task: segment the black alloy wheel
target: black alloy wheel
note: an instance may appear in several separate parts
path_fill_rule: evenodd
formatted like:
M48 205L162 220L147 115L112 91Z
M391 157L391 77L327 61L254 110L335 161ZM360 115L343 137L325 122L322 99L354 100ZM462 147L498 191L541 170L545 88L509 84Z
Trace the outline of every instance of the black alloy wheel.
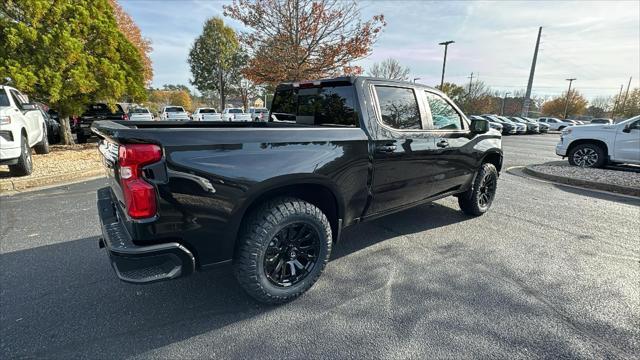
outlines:
M316 264L321 245L317 231L309 225L305 223L294 223L285 227L274 236L267 247L264 258L263 267L266 276L270 282L279 287L286 287L294 285L306 278L310 272L312 272Z

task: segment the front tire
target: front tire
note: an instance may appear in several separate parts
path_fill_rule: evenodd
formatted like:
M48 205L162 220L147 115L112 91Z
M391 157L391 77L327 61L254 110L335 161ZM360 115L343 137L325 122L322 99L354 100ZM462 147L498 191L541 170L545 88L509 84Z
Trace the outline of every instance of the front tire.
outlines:
M46 126L44 127L43 128L43 137L41 141L34 146L34 151L35 149L36 154L48 154L50 151L48 135Z
M14 165L9 165L10 174L13 176L26 176L31 174L33 169L31 151L28 142L27 138L24 134L21 139L21 153L17 163Z
M266 202L248 216L243 223L239 240L239 246L234 261L234 273L241 287L251 296L261 302L269 304L281 304L297 298L309 289L317 280L328 262L332 245L332 231L328 219L320 209L312 204L296 198L277 198Z
M570 165L582 167L599 168L604 166L606 162L605 150L599 145L592 143L582 143L571 148L568 154L568 160Z
M498 172L494 165L490 163L483 163L474 180L472 187L458 196L458 202L460 207L463 212L469 215L478 216L483 215L490 208L495 196L497 188Z

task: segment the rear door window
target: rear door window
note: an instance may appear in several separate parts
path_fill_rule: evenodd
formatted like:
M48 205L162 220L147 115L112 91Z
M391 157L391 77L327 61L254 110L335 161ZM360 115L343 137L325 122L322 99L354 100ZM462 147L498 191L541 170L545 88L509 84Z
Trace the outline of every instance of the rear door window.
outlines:
M407 88L384 86L375 85L375 89L379 105L381 119L384 124L395 129L403 130L412 129L421 129L422 127L418 103L413 89Z
M0 106L3 107L8 107L10 106L10 102L5 90L4 89L0 89Z

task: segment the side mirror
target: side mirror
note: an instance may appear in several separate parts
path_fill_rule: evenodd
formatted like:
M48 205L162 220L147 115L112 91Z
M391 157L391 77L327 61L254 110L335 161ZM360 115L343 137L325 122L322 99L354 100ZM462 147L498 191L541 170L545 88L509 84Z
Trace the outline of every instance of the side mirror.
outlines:
M475 134L481 134L485 133L489 131L490 127L489 121L485 120L475 119L471 121L470 127L470 131Z
M631 124L627 124L627 126L626 124L622 131L625 133L630 133L631 129Z
M22 104L22 106L23 110L28 111L33 110L37 110L38 108L36 104L34 103L25 103L27 104Z

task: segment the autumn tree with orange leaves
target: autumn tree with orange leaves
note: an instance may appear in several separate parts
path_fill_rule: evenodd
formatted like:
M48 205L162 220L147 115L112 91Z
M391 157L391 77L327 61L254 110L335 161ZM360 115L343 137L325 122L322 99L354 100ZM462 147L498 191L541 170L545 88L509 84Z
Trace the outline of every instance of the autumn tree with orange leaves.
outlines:
M151 43L149 39L143 37L139 28L128 14L119 4L116 0L108 0L113 10L118 29L134 46L140 54L143 64L143 77L146 84L149 85L152 79L153 75L152 63L150 58L150 54L152 50Z
M242 23L251 30L240 34L240 40L250 51L251 58L244 72L245 76L256 83L274 85L283 81L322 78L359 71L349 64L368 55L380 32L386 24L383 15L377 15L367 21L362 21L356 0L234 0L232 4L224 6L224 14Z

